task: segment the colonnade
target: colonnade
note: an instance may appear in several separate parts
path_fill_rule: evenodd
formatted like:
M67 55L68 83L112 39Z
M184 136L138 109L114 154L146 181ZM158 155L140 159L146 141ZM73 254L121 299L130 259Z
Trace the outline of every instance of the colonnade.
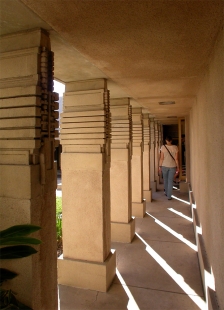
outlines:
M12 287L18 294L22 302L35 309L57 309L57 266L58 268L58 283L101 291L106 291L114 278L116 266L116 252L111 250L111 241L131 243L135 233L135 217L145 217L146 201L151 201L151 192L156 190L159 142L161 138L161 125L141 108L132 107L129 98L111 98L106 79L100 79L84 81L72 81L66 84L60 134L60 138L63 150L61 166L62 172L63 234L63 257L56 261L55 195L56 191L56 167L54 161L54 152L57 142L54 138L58 136L58 95L53 92L53 56L48 33L41 29L35 29L18 34L1 37L0 106L1 110L0 137L0 172L2 179L0 190L0 198L1 204L0 215L3 220L2 229L19 224L30 223L41 226L40 234L36 234L42 241L37 254L23 259L17 264L18 272L23 275L12 281Z
M102 291L107 291L115 275L116 263L116 252L111 250L111 241L130 243L135 235L135 217L144 217L146 210L146 200L151 201L150 174L150 141L151 127L154 131L155 145L153 152L154 182L158 182L155 171L158 167L159 142L161 130L159 123L149 117L149 113L143 113L142 108L131 107L129 98L116 98L110 99L110 93L107 87L107 79L94 79L96 80L77 81L66 83L61 121L60 139L62 146L62 159L61 163L62 181L63 229L63 253L58 262L58 280L61 284ZM156 183L153 189L156 190Z

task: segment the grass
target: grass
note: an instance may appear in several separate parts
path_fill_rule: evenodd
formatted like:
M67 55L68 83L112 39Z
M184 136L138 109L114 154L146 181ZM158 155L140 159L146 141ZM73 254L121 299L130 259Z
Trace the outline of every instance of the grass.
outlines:
M58 243L62 243L62 199L61 197L57 197L56 200L56 225L57 237L57 241Z
M59 214L57 213L62 212L62 197L56 197L56 213Z

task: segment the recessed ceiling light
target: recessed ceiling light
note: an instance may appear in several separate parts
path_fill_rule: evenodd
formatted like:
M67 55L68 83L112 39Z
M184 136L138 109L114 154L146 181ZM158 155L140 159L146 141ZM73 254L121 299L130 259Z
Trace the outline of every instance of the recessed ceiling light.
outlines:
M160 105L166 105L175 104L175 101L166 101L162 102L159 102Z

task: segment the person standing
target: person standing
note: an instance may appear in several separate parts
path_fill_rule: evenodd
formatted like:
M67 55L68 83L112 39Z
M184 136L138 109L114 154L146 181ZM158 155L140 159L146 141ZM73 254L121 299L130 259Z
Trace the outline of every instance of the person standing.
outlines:
M179 165L178 154L179 156L178 148L176 145L172 145L172 137L169 136L165 138L165 142L166 142L161 148L160 152L159 169L159 174L162 171L164 183L164 187L165 193L168 198L168 200L171 200L172 191L173 187L173 181L175 173L179 173Z

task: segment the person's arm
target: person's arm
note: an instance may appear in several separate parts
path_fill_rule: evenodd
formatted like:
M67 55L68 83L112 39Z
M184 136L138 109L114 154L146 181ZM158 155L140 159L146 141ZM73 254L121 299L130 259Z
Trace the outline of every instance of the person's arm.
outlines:
M164 158L164 154L161 150L160 154L159 167L159 173L161 171L162 165Z

